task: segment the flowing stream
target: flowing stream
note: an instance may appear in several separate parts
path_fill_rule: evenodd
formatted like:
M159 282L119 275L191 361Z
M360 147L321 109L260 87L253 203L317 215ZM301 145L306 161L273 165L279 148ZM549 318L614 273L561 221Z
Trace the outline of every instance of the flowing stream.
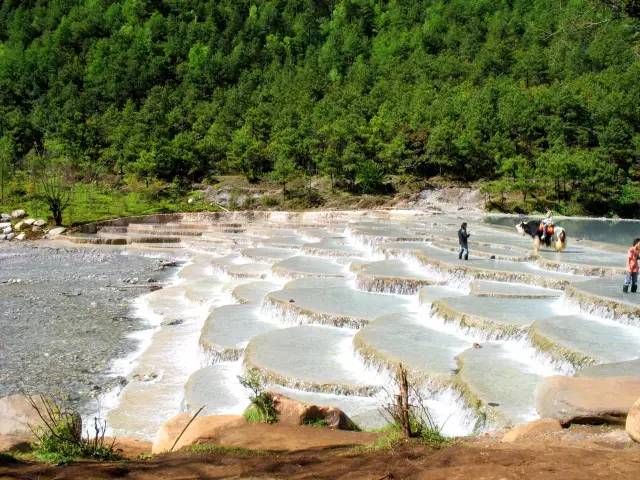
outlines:
M126 337L138 348L112 361L109 372L113 378L126 378L100 396L99 409L115 434L152 439L161 423L182 410L193 412L204 406L204 414L243 413L250 396L237 379L248 368L259 370L269 388L303 401L340 407L362 428L376 428L387 422L380 412L394 390L393 377L398 362L406 366L434 420L447 435L466 435L535 418L535 389L546 376L575 374L587 366L616 374L618 364L640 356L640 296L621 293L621 274L626 259L620 247L575 242L569 227L569 244L564 252L544 252L532 257L531 240L503 227L494 227L485 220L405 211L290 214L282 212L254 216L235 213L221 219L187 214L179 221L130 226L120 236L135 235L137 245L144 244L147 235L150 249L167 257L183 259L159 290L143 294L131 302L131 316L143 319L140 327ZM462 221L469 222L471 255L468 261L457 259L457 230ZM180 238L159 246L153 236ZM108 233L84 234L82 239L116 235L107 229ZM128 248L131 259L150 251ZM633 232L616 230L612 243ZM585 229L601 229L601 220Z

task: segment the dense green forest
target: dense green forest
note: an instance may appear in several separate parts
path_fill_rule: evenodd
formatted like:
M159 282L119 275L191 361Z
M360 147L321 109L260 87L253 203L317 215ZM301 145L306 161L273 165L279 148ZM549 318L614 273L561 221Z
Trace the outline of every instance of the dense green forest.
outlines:
M564 213L640 215L640 3L635 0L159 0L3 0L0 9L0 172L3 195L38 195L33 177L60 167L74 182L144 189L157 184L188 185L228 173L241 173L254 182L264 178L283 184L299 176L324 176L333 188L358 193L388 192L390 178L427 178L438 176L457 181L485 180L484 189L499 203L502 197L517 199L521 208L543 201Z

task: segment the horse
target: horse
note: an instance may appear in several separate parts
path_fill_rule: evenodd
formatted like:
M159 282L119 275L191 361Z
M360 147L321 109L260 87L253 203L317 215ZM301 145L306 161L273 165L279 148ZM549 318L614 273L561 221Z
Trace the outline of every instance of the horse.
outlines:
M554 250L557 252L564 250L567 245L567 237L565 229L558 226L548 225L546 235L544 241L542 239L542 234L543 232L541 222L533 220L528 222L522 222L516 225L516 230L522 235L528 235L533 238L534 252L537 254L542 242L548 247L551 247L552 241Z

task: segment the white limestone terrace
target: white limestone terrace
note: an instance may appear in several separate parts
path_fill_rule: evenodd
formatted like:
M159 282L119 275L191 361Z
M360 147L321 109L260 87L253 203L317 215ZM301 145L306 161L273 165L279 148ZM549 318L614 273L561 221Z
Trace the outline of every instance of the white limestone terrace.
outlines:
M372 292L407 294L415 294L420 287L437 283L425 272L416 271L410 264L398 259L390 259L374 262L352 264L351 269L354 273L356 278L356 285L360 289Z
M583 243L572 245L561 254L543 250L535 257L528 238L460 216L407 211L315 212L238 212L158 215L87 225L76 235L65 236L70 241L120 244L124 247L179 251L192 260L176 274L176 282L144 298L157 330L141 348L139 360L109 417L117 433L149 438L156 416L169 417L181 409L193 412L204 405L206 413L240 413L247 405L248 394L236 378L249 368L258 370L270 387L293 397L342 408L364 427L381 425L377 406L398 362L407 365L414 381L428 394L436 418L448 419L445 432L456 435L515 423L534 417L533 392L543 377L555 374L605 375L609 372L639 372L635 358L640 357L640 295L622 295L619 273L624 267L624 252ZM469 222L471 255L469 262L457 258L457 230L462 221Z

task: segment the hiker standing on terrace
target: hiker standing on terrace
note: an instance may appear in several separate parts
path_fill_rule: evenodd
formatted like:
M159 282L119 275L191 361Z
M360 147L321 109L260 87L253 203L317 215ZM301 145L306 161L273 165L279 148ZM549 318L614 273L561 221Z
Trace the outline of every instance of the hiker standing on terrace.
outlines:
M461 227L458 233L460 249L459 254L459 259L462 259L463 255L465 260L468 260L469 251L468 248L468 238L470 237L470 233L467 232L467 223L465 222L461 224Z
M636 238L633 242L633 246L629 248L627 256L627 271L625 277L623 288L624 293L629 293L629 285L631 285L631 292L636 294L637 288L637 283L639 267L638 264L638 257L640 254L640 238Z

